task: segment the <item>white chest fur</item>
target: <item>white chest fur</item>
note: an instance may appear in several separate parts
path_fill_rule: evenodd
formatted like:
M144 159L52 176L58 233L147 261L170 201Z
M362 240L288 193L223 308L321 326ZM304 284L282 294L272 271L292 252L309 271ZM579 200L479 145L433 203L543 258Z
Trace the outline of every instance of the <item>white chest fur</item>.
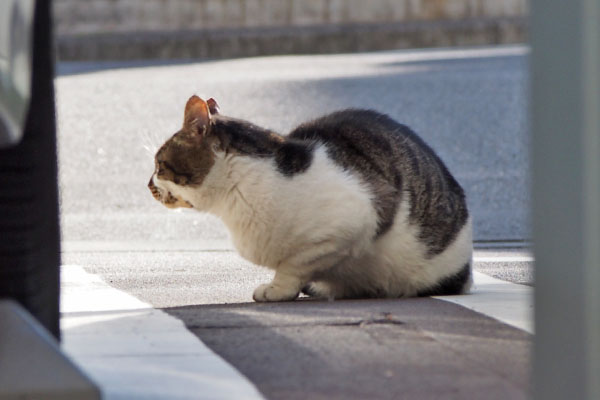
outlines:
M357 251L367 246L375 231L377 224L377 216L371 205L370 196L364 185L354 176L343 170L331 161L323 148L316 148L311 166L303 173L288 177L278 172L272 160L247 157L236 157L229 160L228 177L232 181L223 202L215 206L214 210L223 220L230 230L235 245L241 255L254 263L277 269L282 263L303 262L296 258L303 253L305 258L318 257L320 252L326 252L328 247L338 249L348 248Z

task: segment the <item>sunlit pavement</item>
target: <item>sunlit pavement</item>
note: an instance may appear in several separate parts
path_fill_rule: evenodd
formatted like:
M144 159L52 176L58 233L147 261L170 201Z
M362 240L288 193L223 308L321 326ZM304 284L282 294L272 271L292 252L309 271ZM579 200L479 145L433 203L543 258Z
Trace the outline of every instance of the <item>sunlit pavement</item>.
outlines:
M231 398L258 399L263 398L251 383L199 341L185 328L182 322L122 291L112 288L96 275L85 272L82 267L75 265L63 265L61 272L61 323L63 348L102 389L105 398L135 399L140 398L198 398L198 393L209 393L211 399L227 399Z
M83 333L107 331L105 337L121 337L104 316L126 314L120 321L135 321L131 341L155 331L153 307L163 309L158 315L192 346L193 338L173 316L244 375L266 398L365 398L453 398L526 398L529 391L530 287L505 285L480 275L473 295L446 300L428 299L327 302L302 301L268 305L251 303L252 288L270 279L271 273L245 262L233 252L219 220L193 212L169 212L154 201L145 186L153 168L152 151L181 125L184 101L193 93L218 99L223 114L246 118L284 133L301 121L344 107L375 108L412 127L435 148L467 191L479 249L475 256L475 269L505 281L532 284L532 259L528 249L528 149L525 89L527 84L526 47L503 47L468 50L408 51L350 55L279 57L165 65L62 64L56 81L64 252L62 272L71 271L70 288L103 282L144 304L146 317L131 320L131 303L112 304L114 292L90 306L75 300L83 309L64 309L63 327L66 347L99 380L111 398L167 398L169 380L182 374L180 367L167 368L162 392L154 393L151 385L138 392L127 391L133 382L150 377L134 363L115 381L115 371L100 368L97 359L126 353L130 361L159 343L159 353L181 355L181 347L170 348L169 334L140 343L152 344L123 351L118 340L104 340L94 354L79 353L86 344L94 348L93 337ZM208 391L199 396L190 387L180 386L182 398L239 398L239 391ZM204 377L200 357L190 364L191 383L202 384ZM199 342L191 354L215 355ZM248 399L258 394L241 376L247 387ZM493 315L493 320L472 310Z

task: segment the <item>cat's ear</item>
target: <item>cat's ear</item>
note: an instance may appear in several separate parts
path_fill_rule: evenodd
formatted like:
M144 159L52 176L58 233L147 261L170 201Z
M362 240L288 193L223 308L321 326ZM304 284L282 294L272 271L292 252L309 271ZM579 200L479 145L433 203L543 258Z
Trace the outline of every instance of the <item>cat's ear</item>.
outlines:
M198 132L202 134L207 132L210 121L210 116L209 105L199 97L194 95L186 102L184 117L184 127Z
M211 98L207 100L207 104L209 108L211 115L219 114L219 107L216 101L212 98Z

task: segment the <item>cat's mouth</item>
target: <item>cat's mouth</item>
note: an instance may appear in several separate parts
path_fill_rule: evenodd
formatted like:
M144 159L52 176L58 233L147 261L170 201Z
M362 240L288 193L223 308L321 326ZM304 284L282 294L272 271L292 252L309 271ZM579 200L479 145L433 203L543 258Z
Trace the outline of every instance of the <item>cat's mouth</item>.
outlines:
M155 199L160 202L164 205L169 208L177 208L181 207L186 208L193 208L193 205L187 201L175 196L170 192L159 189L154 183L152 177L148 183L148 187L152 194Z
M162 202L166 207L171 208L177 208L181 207L186 208L193 208L192 204L187 201L184 200L175 196L171 193L167 191L167 195L163 197Z

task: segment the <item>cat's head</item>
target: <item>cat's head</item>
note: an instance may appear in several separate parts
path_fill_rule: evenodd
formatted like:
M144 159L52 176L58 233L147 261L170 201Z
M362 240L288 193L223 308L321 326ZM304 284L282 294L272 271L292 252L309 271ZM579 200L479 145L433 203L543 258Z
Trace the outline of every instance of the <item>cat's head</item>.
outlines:
M215 152L219 144L218 140L210 134L212 116L218 114L218 105L213 98L206 101L194 95L188 101L185 108L183 127L162 145L155 155L155 169L148 184L150 190L155 199L167 207L172 208L184 207L193 208L192 203L186 198L186 188L199 187L215 162Z

